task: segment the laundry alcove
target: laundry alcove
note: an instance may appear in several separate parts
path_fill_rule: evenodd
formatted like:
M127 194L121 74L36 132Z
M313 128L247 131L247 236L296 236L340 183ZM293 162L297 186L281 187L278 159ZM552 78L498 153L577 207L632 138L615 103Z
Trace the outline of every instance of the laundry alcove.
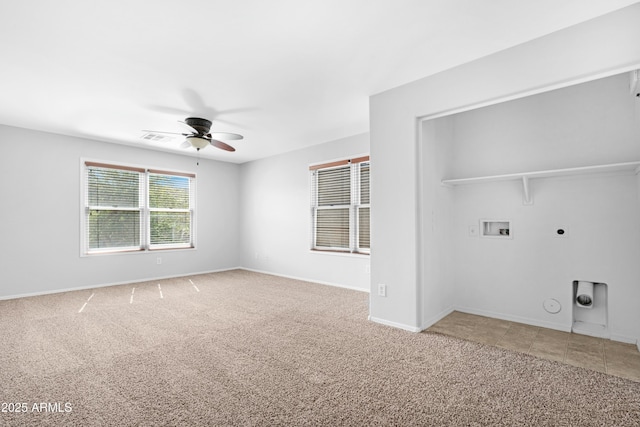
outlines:
M610 338L633 343L640 319L634 301L640 300L640 289L635 285L640 279L636 260L640 258L640 205L638 201L638 173L640 169L640 101L629 94L629 74L617 75L465 112L421 121L420 138L420 190L422 206L430 207L421 211L422 278L424 283L438 283L438 287L422 289L425 322L429 323L429 306L448 306L455 310L568 331L572 328L573 281L578 277L595 277L608 284ZM559 301L561 308L556 314L544 310L543 302L549 298Z

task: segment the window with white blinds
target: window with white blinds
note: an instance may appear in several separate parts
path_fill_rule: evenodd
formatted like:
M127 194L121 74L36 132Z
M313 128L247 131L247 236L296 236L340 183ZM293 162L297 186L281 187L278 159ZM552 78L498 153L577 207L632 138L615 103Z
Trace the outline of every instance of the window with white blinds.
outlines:
M149 248L178 247L192 247L192 237L191 228L193 213L191 202L192 177L151 172L148 174L149 182L148 188L149 196Z
M158 249L194 248L194 224L195 174L189 174L92 162L84 162L84 212L83 225L84 245L83 252L87 254L106 252L140 251Z
M310 167L311 193L312 249L317 250L335 251L355 253L369 253L370 249L369 228L369 157L365 156Z

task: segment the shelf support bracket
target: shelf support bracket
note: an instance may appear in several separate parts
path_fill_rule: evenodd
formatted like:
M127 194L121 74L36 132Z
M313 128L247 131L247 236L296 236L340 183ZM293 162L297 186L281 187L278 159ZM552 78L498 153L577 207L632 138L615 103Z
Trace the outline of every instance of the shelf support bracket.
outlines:
M533 205L533 200L531 196L530 188L529 184L529 180L528 176L524 175L522 176L523 192L523 205Z

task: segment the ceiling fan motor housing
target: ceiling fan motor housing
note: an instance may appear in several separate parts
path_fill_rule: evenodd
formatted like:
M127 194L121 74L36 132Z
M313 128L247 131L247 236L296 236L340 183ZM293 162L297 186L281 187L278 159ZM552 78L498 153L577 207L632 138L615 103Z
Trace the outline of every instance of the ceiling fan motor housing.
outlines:
M185 119L185 123L194 129L200 134L204 135L208 134L212 124L213 123L209 120L201 118L190 117Z

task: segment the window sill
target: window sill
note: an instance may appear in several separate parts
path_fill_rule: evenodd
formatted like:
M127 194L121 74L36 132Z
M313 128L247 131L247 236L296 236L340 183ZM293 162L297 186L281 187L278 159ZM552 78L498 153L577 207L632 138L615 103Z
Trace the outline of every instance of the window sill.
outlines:
M161 252L172 252L196 250L196 247L185 247L181 248L176 247L176 248L149 249L130 250L126 250L118 251L119 250L85 253L81 253L81 257L109 256L116 255L146 254Z
M309 252L314 254L345 257L363 258L367 259L371 256L369 253L357 252L354 253L346 251L338 251L324 250L310 249Z
M159 247L161 246L150 248L149 247L146 251L150 252L165 251L179 251L187 249L195 249L195 247L191 245L187 245L183 246L165 247Z

